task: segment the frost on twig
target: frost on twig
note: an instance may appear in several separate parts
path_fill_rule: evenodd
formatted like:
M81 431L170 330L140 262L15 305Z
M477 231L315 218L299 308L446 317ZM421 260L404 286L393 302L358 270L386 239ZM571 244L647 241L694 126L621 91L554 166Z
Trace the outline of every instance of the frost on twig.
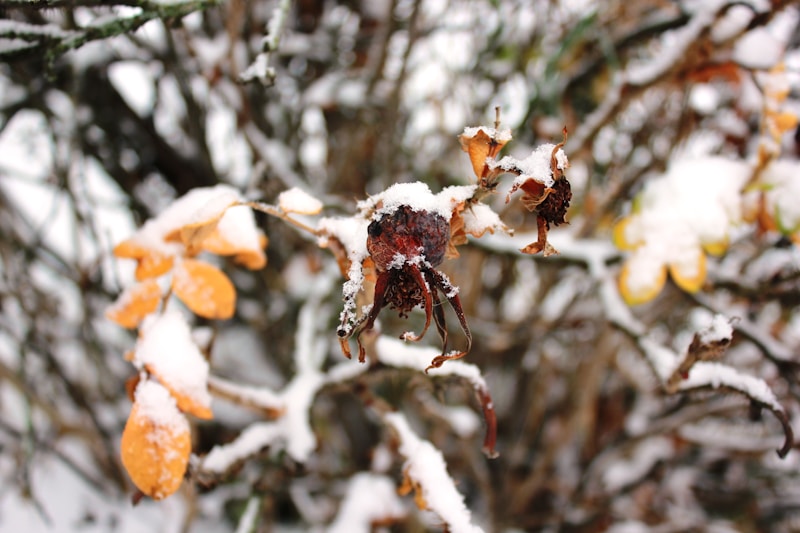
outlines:
M274 81L276 74L275 69L270 64L271 54L278 49L281 36L284 30L291 6L291 0L280 0L279 4L273 11L267 27L267 33L261 42L261 49L253 62L245 70L240 76L240 82L247 83L257 80L264 86L270 86Z

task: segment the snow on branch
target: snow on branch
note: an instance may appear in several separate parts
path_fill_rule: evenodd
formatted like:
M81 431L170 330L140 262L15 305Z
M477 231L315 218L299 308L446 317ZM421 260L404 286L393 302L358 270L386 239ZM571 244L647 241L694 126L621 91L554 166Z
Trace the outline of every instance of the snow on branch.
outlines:
M405 457L404 472L406 483L405 489L409 491L413 488L416 492L415 498L418 506L423 509L428 509L434 512L445 522L447 530L456 533L474 533L483 532L481 528L472 524L471 514L464 502L464 498L457 490L454 481L448 473L442 453L431 442L419 438L411 428L405 416L397 412L384 414L383 419L396 433L400 441L399 452Z
M291 5L291 0L280 0L279 4L273 11L267 27L267 33L261 42L261 50L257 55L255 59L240 76L240 82L247 83L257 80L264 86L268 86L272 84L276 75L275 70L270 64L270 59L271 53L277 50L279 45L280 39L284 29Z
M478 367L472 364L461 361L452 361L447 365L430 369L428 374L432 376L440 376L453 375L465 379L472 385L483 411L484 418L487 425L484 442L484 453L490 457L496 457L498 453L494 450L496 437L496 417L491 396L487 385ZM400 368L408 368L423 371L429 366L431 355L438 351L434 348L411 345L389 337L381 335L376 341L375 350L379 361L385 364Z
M405 517L407 512L397 493L393 480L387 476L369 472L362 472L353 476L349 482L345 497L340 506L338 514L327 530L327 533L371 533L375 524L386 524ZM369 505L364 504L369 501Z

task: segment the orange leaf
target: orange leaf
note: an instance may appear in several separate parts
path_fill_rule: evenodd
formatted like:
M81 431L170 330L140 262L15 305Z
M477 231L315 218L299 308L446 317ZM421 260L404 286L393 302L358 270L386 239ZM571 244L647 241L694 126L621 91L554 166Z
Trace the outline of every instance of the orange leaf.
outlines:
M160 286L152 278L129 288L121 294L115 303L106 310L105 316L109 319L126 328L136 328L144 317L154 312L157 308L162 296Z
M144 256L139 259L135 273L135 278L139 281L150 278L158 277L170 271L174 264L174 257L165 255L150 250L149 255Z
M191 439L188 421L177 409L175 402L164 387L153 381L143 381L137 386L135 394L136 399L122 435L121 444L121 456L122 462L133 482L143 493L157 500L165 498L175 492L181 484L186 470L191 450Z
M181 240L186 247L189 254L193 255L202 247L204 247L204 241L217 230L217 225L226 211L223 210L210 219L186 225L180 228L180 236Z
M263 268L267 262L266 256L263 250L268 245L268 239L263 233L259 233L259 248L245 248L229 240L218 229L214 229L205 239L202 244L202 248L206 251L215 254L225 256L230 255L234 256L234 261L248 269L255 270Z
M628 216L618 221L614 226L612 232L612 240L615 246L621 250L629 251L635 249L644 243L640 240L631 240L629 234L628 228L633 220L633 216Z
M209 420L213 418L213 412L208 406L200 404L190 395L183 393L181 388L173 386L168 379L158 373L154 365L146 364L145 369L151 374L156 377L163 386L168 389L170 393L175 400L179 410L185 413L191 414L199 418Z
M114 247L113 252L114 255L119 258L136 259L143 257L151 252L149 249L143 246L132 239L128 239L121 242Z
M214 319L227 319L234 315L236 295L235 289L231 281L222 271L207 263L186 258L173 273L172 284L172 289L175 295L194 313L205 318Z

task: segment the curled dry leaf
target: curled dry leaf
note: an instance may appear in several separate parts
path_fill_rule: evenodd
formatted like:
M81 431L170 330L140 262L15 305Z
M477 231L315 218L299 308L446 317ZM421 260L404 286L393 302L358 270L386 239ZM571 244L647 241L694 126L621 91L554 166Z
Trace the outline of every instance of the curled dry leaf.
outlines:
M114 304L106 310L105 314L107 318L126 328L136 328L144 317L154 312L158 307L162 296L159 284L154 279L148 279L129 288L122 293Z
M485 172L488 168L486 164L487 158L491 158L495 157L507 142L511 140L511 135L509 131L497 131L496 129L483 127L465 128L464 132L458 137L462 150L468 154L475 174L479 178L484 176Z
M173 272L172 285L173 293L194 313L205 318L214 319L227 319L233 316L235 308L236 293L232 282L222 271L207 263L191 259L184 259Z
M136 389L136 399L122 435L121 446L121 458L124 466L135 485L145 494L156 500L166 498L177 490L182 482L191 452L191 438L188 422L178 410L168 391L156 382L150 381L141 381Z

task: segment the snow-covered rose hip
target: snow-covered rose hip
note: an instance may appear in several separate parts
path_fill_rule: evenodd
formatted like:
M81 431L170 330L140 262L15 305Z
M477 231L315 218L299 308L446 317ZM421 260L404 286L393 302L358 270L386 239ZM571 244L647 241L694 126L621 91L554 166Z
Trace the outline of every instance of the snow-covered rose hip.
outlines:
M445 275L436 269L444 259L450 237L450 222L437 212L414 208L409 205L400 205L391 211L378 214L368 225L367 250L377 271L373 305L357 326L348 332L344 327L339 332L344 342L351 336L359 337L363 331L372 329L380 310L387 306L398 311L401 317L406 317L411 310L421 305L425 311L425 325L420 333L406 332L400 337L406 340L418 341L425 335L432 319L443 342L442 354L433 359L428 368L441 366L446 360L460 358L470 350L471 336L461 305L457 287L453 286ZM439 292L449 301L456 313L467 340L467 348L462 351L447 352L447 332L444 311L442 307ZM363 359L364 353L360 348L359 359Z

